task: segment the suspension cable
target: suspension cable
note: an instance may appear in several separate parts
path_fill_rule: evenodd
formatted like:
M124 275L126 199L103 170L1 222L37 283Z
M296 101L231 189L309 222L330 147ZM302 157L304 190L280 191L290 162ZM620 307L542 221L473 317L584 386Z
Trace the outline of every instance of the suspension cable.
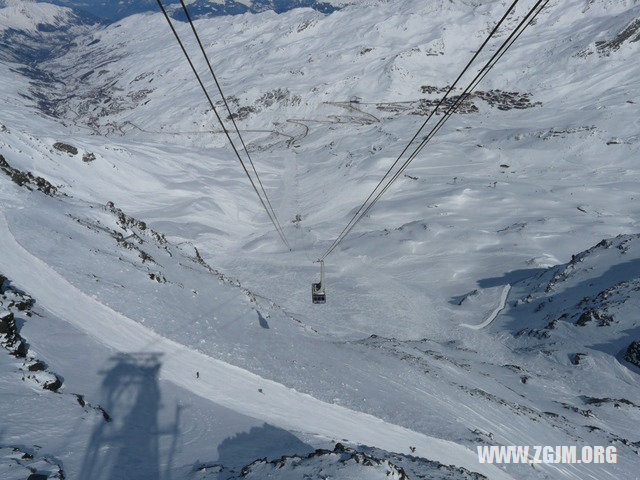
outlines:
M233 150L250 182L260 201L281 239L288 249L292 250L283 232L280 228L278 223L274 218L258 189L235 145L206 88L173 24L161 0L156 0L173 33L193 72L227 138L231 145Z
M415 158L442 127L460 105L467 99L470 94L521 34L526 29L545 6L549 0L539 0L509 36L503 44L476 76L436 125L409 157L368 207L362 216L365 216L377 201ZM537 7L539 9L534 14Z
M534 21L537 16L547 4L550 0L539 0L510 35L497 52L467 87L457 100L451 111L446 114L447 120L455 111L460 104L461 104L470 96L477 86L520 36L529 25ZM409 161L404 163L407 165L418 155L431 139L434 135L430 135L429 137L424 139L412 154ZM441 128L444 122L440 122L434 134ZM402 170L407 167L403 165Z
M387 177L392 171L433 116L434 116L456 86L460 80L499 28L516 6L519 0L515 0L510 6L472 57L455 80L449 87L445 94L440 100L405 147L385 173L382 178L360 207L329 248L322 258L325 258L337 245L350 229L352 222L357 221L356 219L369 200L370 200Z
M222 99L228 115L232 122L236 133L242 145L243 149L246 154L253 171L255 174L262 192L271 211L279 229L284 232L273 207L268 197L262 182L259 176L249 151L246 145L235 120L234 114L231 111L218 79L213 70L209 57L206 52L200 38L184 0L179 0L202 53L206 61L209 70L215 83L219 93Z
M463 92L448 109L436 125L421 142L383 188L366 207L367 203L376 192L384 180L399 161L400 157L394 163L340 234L321 258L326 258L351 231L355 226L370 210L378 200L401 174L452 115L469 94L494 66L528 26L532 23L535 18L550 0L538 0L536 3L491 58L483 67ZM512 9L516 1L496 26L475 56L474 59ZM428 117L427 122L438 109L452 89L450 88ZM420 132L426 123L425 122L403 151L404 154ZM459 80L468 68L468 64L454 84Z

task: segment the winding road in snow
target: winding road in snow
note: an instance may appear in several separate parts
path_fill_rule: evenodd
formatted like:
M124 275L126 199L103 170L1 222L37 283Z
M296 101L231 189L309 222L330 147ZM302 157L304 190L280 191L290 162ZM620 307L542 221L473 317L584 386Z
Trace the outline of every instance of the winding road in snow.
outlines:
M154 352L163 354L162 378L220 405L291 431L303 431L336 440L345 439L352 443L373 446L389 451L416 455L450 465L460 466L498 480L513 478L496 466L479 464L476 453L465 447L450 441L432 437L389 423L370 415L325 402L206 355L163 337L131 319L111 309L73 286L45 262L33 255L20 245L11 232L3 211L0 215L0 270L36 299L39 305L58 317L81 329L101 343L117 351L127 353ZM199 379L193 378L196 371L207 372ZM415 452L410 452L410 446L415 447Z

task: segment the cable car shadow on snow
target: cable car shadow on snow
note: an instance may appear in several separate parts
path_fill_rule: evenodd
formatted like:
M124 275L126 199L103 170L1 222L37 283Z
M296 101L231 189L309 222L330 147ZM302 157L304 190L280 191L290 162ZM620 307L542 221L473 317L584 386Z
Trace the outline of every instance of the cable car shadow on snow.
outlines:
M100 404L110 416L112 420L99 422L90 436L78 479L106 480L124 478L131 480L145 480L150 479L169 480L179 432L178 426L180 412L178 407L175 416L175 424L170 428L161 430L158 419L158 414L161 407L161 394L158 382L161 365L161 353L135 353L133 354L119 354L111 358L112 366L105 371L100 393ZM163 462L166 466L163 472L160 461L160 436L172 435L170 451L166 453L167 461Z
M260 326L265 329L269 329L270 328L268 323L267 321L261 313L261 312L257 310L258 320Z

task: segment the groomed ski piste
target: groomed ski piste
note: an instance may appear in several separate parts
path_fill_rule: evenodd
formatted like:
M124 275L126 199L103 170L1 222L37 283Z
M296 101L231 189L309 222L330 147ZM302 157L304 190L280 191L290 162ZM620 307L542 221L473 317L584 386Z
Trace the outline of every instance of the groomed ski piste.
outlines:
M160 12L133 15L108 26L48 3L5 1L0 8L0 180L0 319L16 318L0 349L0 478L20 480L35 472L57 479L114 479L351 478L627 479L640 467L640 350L639 141L638 1L552 1L421 155L326 261L327 304L311 305L310 284L318 278L317 258L327 249L508 6L504 3L394 1L352 4L328 15L309 9L199 19L195 21L293 251L285 250L233 155ZM619 456L616 464L479 464L477 445L615 445ZM198 49L185 22L175 22L195 58ZM512 28L525 11L524 3L505 23Z
M48 312L80 329L105 346L124 354L160 354L166 359L162 365L160 377L213 402L247 416L258 418L281 428L318 435L331 439L344 439L350 443L367 445L389 451L427 457L447 465L458 465L472 471L478 471L491 478L502 479L514 478L496 467L477 465L477 453L453 442L427 436L383 421L375 417L324 402L229 364L207 356L163 337L105 306L74 287L44 262L31 254L16 241L4 217L0 221L0 240L3 246L3 257L0 261L1 271L11 271L17 287L28 286L31 294L45 305ZM195 378L192 372L203 372L202 378Z

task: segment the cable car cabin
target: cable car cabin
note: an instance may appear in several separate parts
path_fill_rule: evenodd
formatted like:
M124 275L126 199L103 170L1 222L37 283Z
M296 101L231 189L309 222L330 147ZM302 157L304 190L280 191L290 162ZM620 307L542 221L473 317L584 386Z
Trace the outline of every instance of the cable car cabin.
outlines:
M312 303L317 304L326 304L326 294L322 283L312 283Z
M321 267L320 283L312 283L312 304L326 304L326 295L324 281L324 263L321 259L319 262Z

